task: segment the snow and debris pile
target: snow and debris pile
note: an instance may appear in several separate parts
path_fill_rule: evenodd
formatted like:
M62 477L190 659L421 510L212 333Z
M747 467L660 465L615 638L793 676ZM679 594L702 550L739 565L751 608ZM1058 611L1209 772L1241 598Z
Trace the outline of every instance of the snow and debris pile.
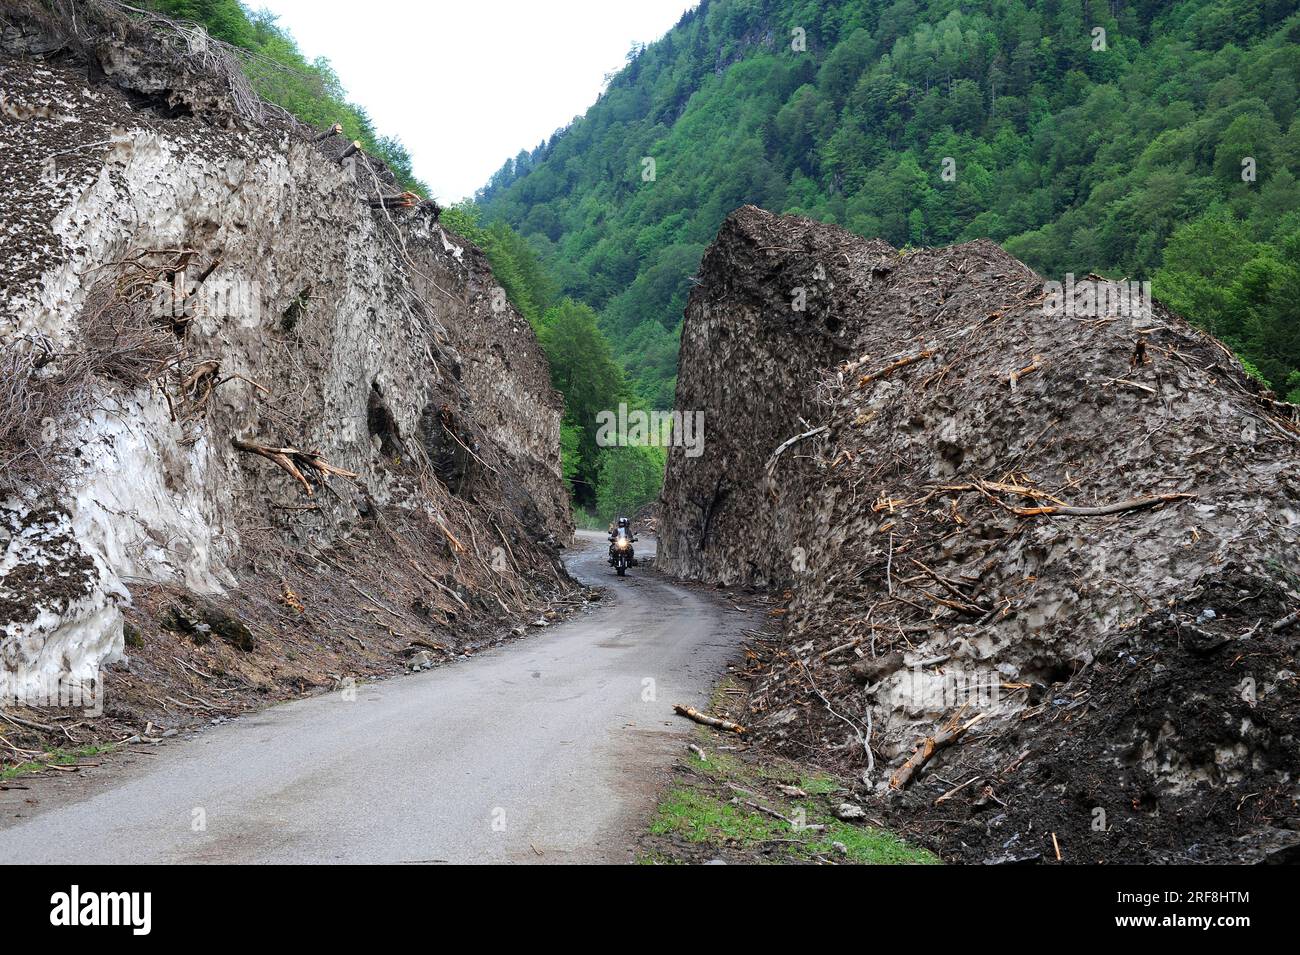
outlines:
M1295 409L1259 389L1226 348L1143 296L1120 298L1094 277L1057 289L989 242L894 253L833 228L744 208L731 216L708 255L687 313L677 401L709 415L708 441L700 458L672 452L664 495L663 538L701 541L684 566L709 580L745 580L759 543L783 550L765 559L789 567L790 600L781 638L755 666L751 701L756 732L785 753L853 768L882 803L880 810L945 854L971 860L1119 861L1281 858L1300 852L1297 650L1300 638L1300 438ZM790 352L790 338L748 336L772 351L745 365L717 349L698 348L703 324L714 341L730 315L745 328L799 321L835 331L838 353L820 367ZM718 481L736 490L718 501L704 533L692 491ZM749 403L773 378L790 403L762 409L777 420L760 426ZM824 290L798 318L789 315L789 282L810 286L824 273ZM766 444L742 455L734 450L756 433ZM771 463L773 452L798 434L805 436Z
M404 199L383 164L249 96L231 52L193 31L123 13L119 4L32 2L0 9L0 367L0 689L18 697L52 680L93 680L105 663L130 657L109 674L107 704L173 723L188 709L199 715L396 668L418 651L447 659L491 640L495 628L533 620L573 589L556 553L572 532L558 454L561 404L530 326L508 303L479 249L440 226L437 206ZM252 641L205 640L205 625L171 626L198 595L251 626ZM190 682L183 693L150 691L167 680Z
M682 337L677 393L679 410L704 413L705 456L687 460L682 449L673 450L663 497L673 519L661 520L659 561L681 577L744 585L775 586L792 580L794 525L807 492L796 462L810 447L799 441L781 448L787 440L806 431L819 406L815 386L828 366L851 355L852 335L838 317L858 310L878 265L894 251L883 242L865 242L849 233L799 219L778 220L750 207L730 216L702 261L698 285L690 296ZM819 253L824 252L852 265L831 274ZM779 470L780 481L766 477Z

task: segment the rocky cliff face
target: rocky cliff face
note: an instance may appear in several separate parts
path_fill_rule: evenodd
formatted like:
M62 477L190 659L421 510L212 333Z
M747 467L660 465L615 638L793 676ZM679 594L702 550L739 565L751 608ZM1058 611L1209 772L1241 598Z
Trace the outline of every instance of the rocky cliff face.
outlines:
M829 227L746 208L731 216L704 261L684 329L678 402L708 415L708 442L700 458L672 451L664 493L662 563L707 581L773 583L790 589L781 643L756 673L751 701L757 731L781 750L854 768L885 813L904 813L941 851L988 861L1051 856L1053 831L1074 860L1257 858L1297 843L1283 828L1296 811L1300 578L1300 440L1296 409L1259 390L1226 348L1154 303L1093 303L1083 281L1069 307L1034 273L990 243L898 252ZM796 286L807 290L804 312L790 308ZM1254 810L1238 812L1245 792L1261 793Z
M344 656L353 643L367 647L372 670L416 637L449 653L476 622L530 621L566 583L555 549L571 530L558 453L561 405L532 331L508 303L479 250L439 225L436 205L402 199L387 168L253 98L226 54L200 35L152 30L92 3L76 21L7 9L0 24L0 185L0 339L8 380L0 428L0 671L11 691L58 676L86 678L123 653L123 610L147 631L158 627L140 606L165 608L175 594L204 595L276 612L253 628L272 638L284 612ZM313 622L302 597L326 578L350 598ZM362 635L381 622L386 651Z

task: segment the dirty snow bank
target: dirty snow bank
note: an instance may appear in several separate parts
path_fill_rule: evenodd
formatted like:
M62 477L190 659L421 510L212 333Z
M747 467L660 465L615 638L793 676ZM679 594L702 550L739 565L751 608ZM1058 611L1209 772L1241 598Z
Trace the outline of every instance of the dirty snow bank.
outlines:
M221 72L206 72L193 51L143 29L96 34L83 17L77 42L63 45L51 26L8 14L0 27L0 124L6 147L0 154L0 218L4 231L0 345L33 354L74 355L82 345L93 283L128 280L142 263L181 262L173 284L196 290L200 308L173 324L184 373L129 390L99 381L90 406L50 420L47 452L68 465L61 480L8 489L0 509L0 666L4 681L17 688L52 676L87 675L123 654L122 612L138 587L159 585L219 597L267 573L266 562L241 564L250 532L280 558L346 544L363 554L384 508L415 524L456 542L448 554L426 552L421 564L388 568L393 585L431 589L411 634L438 618L464 625L505 608L528 618L546 585L560 582L554 548L571 530L559 462L560 403L529 325L504 300L481 252L439 226L436 205L373 210L370 199L400 192L387 168L361 154L344 158L341 137L325 138L270 109L251 110ZM237 450L233 440L305 450L357 478L296 480L268 459ZM463 597L483 585L502 594L490 601ZM68 357L55 357L36 376L58 372ZM186 382L208 362L215 373ZM88 70L110 82L89 83Z
M696 460L672 450L664 493L660 565L700 579L790 588L782 638L756 677L751 701L758 732L781 751L854 769L883 810L926 820L932 845L967 859L1054 858L1050 832L1068 840L1071 861L1253 858L1300 843L1287 827L1297 814L1298 627L1281 624L1300 604L1300 445L1294 409L1259 391L1227 349L1158 305L1129 314L1044 313L1044 280L990 243L900 252L829 226L746 207L730 216L706 256L686 313L677 405L709 415L709 444ZM909 761L918 742L983 714L965 736L914 772Z

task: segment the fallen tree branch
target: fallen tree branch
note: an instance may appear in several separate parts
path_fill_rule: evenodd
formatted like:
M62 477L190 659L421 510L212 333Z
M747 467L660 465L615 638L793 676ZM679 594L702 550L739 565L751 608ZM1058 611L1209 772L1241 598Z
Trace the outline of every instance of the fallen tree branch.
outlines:
M398 195L381 196L368 200L372 209L385 208L383 209L409 208L415 205L420 201L420 197L415 193L408 191Z
M346 583L358 594L375 605L375 606L391 615L399 620L405 620L402 616L356 585L347 579Z
M57 728L50 725L29 720L17 716L13 714L0 711L0 717L9 722L22 727L39 731L52 731Z
M977 775L972 777L965 782L949 790L940 796L934 801L933 805L937 806L949 799L966 787L975 782L984 778L983 776Z
M305 451L290 447L272 447L262 445L232 437L232 445L238 450L262 456L275 463L302 484L308 495L314 495L314 489L303 473L303 468L315 471L323 478L329 475L335 475L347 478L357 478L357 474L329 464L317 452Z
M690 706L678 704L673 707L676 714L684 716L698 723L742 735L746 734L747 730L735 722L703 713Z
M890 777L889 787L894 790L900 790L906 787L913 777L937 752L954 744L972 727L985 718L989 714L981 713L964 723L960 723L961 712L959 711L943 725L938 732L921 740L908 760Z
M827 431L829 427L824 425L795 435L781 443L773 452L768 459L764 468L765 482L768 493L775 498L776 470L778 461L783 452L798 442L815 436Z
M1012 391L1016 390L1018 382L1022 378L1039 370L1043 367L1041 355L1034 355L1029 364L1017 370L1013 371L1009 374L1009 386Z
M421 576L440 590L446 593L452 597L460 604L463 609L468 610L468 606L456 591L446 586L433 577L428 573L413 559L408 559L410 564ZM439 610L443 609L439 603Z
M934 349L926 349L919 353L899 360L876 372L861 376L857 387L861 388L871 383L887 377L895 371L922 360L932 357L934 353Z
M791 446L800 441L817 435L828 430L828 426L824 425L796 435L788 439L776 448L769 458L767 465L767 471L772 471L779 456Z
M1010 510L1019 515L1026 516L1056 514L1078 516L1102 516L1151 507L1161 504L1183 499L1194 498L1195 494L1184 492L1173 493L1132 499L1107 505L1097 506L1081 506L1055 505L1027 508L1010 507Z
M429 521L439 528L453 546L457 553L464 553L468 549L456 537L446 525L443 521L431 517Z
M1300 622L1300 609L1283 617L1270 626L1273 632L1280 632Z
M443 426L444 431L451 437L479 464L494 474L499 473L497 470L487 463L462 441L458 435L444 423Z
M1129 379L1121 378L1114 378L1104 383L1105 385L1122 384L1141 390L1153 396L1159 395L1156 389L1147 385Z

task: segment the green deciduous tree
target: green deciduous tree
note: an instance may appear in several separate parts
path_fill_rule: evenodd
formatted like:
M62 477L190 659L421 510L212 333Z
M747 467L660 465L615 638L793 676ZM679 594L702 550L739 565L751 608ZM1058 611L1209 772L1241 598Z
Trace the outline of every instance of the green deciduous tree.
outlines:
M665 451L662 447L644 446L605 449L600 456L597 496L597 513L602 520L608 522L620 516L629 516L642 506L656 499L661 489L666 463Z
M602 451L598 444L598 414L603 411L617 412L619 403L631 398L622 370L613 358L608 342L598 328L596 314L590 307L565 299L547 311L540 324L538 335L549 362L553 386L564 395L566 406L564 424L577 433L578 462L572 478L574 499L585 506L594 503Z

